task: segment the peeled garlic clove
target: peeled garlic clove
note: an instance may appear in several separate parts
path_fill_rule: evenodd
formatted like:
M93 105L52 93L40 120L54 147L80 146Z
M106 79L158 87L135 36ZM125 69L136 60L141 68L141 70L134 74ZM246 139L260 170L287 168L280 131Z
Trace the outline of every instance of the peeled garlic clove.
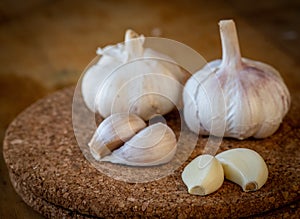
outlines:
M152 166L167 163L173 158L176 152L177 146L176 137L173 131L166 125L162 123L156 123L149 126L142 130L133 137L128 141L121 147L113 152L111 155L105 157L100 161L108 161L114 163L123 164L131 166Z
M290 94L279 73L272 67L266 64L241 57L235 25L232 20L223 20L219 22L222 45L222 60L216 60L209 63L202 69L195 73L187 82L184 89L183 101L184 103L184 118L188 126L193 132L205 135L210 134L218 136L232 137L240 139L244 139L252 136L256 138L264 138L270 136L276 131L290 107ZM216 127L224 127L225 132L221 130L215 130Z
M232 149L219 153L216 157L221 163L223 167L225 175L225 178L231 181L236 183L242 187L245 192L254 191L259 189L266 183L268 176L268 169L266 164L263 158L256 152L252 150L244 148L239 148L235 149Z
M196 158L187 165L182 173L182 179L188 188L188 192L191 194L204 196L214 192L220 188L223 183L224 179L224 174L222 166L216 158L211 155L205 154L206 155L201 155Z
M107 118L103 121L101 123L94 134L92 138L88 144L90 148L91 153L96 160L99 160L105 156L109 154L114 150L118 148L122 145L139 131L145 127L146 127L146 123L139 117L133 114L121 113L116 113L118 114L113 114Z

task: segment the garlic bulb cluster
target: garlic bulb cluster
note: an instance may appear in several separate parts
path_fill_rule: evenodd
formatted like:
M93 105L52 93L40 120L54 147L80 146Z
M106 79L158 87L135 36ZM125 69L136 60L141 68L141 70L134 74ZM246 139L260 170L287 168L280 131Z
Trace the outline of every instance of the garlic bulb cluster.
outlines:
M176 137L171 128L161 122L153 124L147 127L144 121L136 115L123 113L116 114L113 114L104 120L99 126L88 145L89 145L91 153L96 160L101 161L105 161L132 166L153 166L168 163L175 155L177 148L177 144Z
M193 132L205 135L211 134L216 135L220 135L224 133L224 137L231 137L239 139L244 139L252 136L255 138L264 138L273 134L278 128L289 109L290 103L290 95L288 90L278 72L272 67L266 64L241 57L235 25L232 20L223 20L219 22L222 45L222 60L216 60L209 63L202 69L195 73L187 82L184 89L183 99L184 105L184 118L188 126ZM224 126L223 133L219 131L214 133L211 129L213 122L215 126Z
M167 56L144 46L145 39L143 35L140 36L131 30L127 30L125 36L125 40L124 44L118 44L114 46L108 46L102 49L98 49L97 54L102 55L97 63L88 69L83 78L81 87L83 98L88 108L94 112L98 112L101 116L105 118L114 113L125 112L136 114L146 120L157 114L163 115L169 112L180 102L182 90L181 85L186 79L186 74L176 65L174 60Z

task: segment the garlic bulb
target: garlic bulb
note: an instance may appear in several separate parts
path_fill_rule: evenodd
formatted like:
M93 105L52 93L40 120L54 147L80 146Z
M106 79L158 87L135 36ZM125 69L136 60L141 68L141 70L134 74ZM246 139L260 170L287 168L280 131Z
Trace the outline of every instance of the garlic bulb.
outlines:
M139 131L146 127L146 123L139 117L133 114L121 113L116 113L118 114L113 114L108 117L103 121L101 123L94 134L91 140L88 144L90 148L91 153L96 160L99 160L105 156L109 154L114 150L118 148L122 145Z
M245 192L254 191L259 189L266 183L268 176L268 169L266 164L262 157L256 152L250 149L242 148L236 148L219 153L216 157L221 163L223 167L225 175L225 178L236 183L242 187Z
M98 111L103 118L107 117L113 113L126 112L136 114L146 120L150 119L154 114L165 114L172 110L174 106L180 102L181 94L182 90L180 85L186 78L186 74L176 65L174 60L167 56L149 48L144 48L144 43L145 39L143 35L139 36L131 30L127 30L125 36L125 43L114 46L108 46L102 49L98 49L97 53L102 55L97 64L88 69L82 80L82 95L87 106L94 112Z
M222 45L222 60L216 60L209 63L202 69L195 73L187 82L184 89L183 99L184 105L184 117L188 126L193 132L205 135L212 134L220 137L224 133L224 137L231 137L240 139L244 139L252 136L256 138L264 138L273 134L278 128L289 109L290 103L290 95L288 90L278 72L272 67L266 64L241 57L235 25L232 20L223 20L219 22ZM222 127L224 126L223 132L210 130L213 125Z
M207 195L214 192L219 189L222 185L224 180L224 174L222 166L220 162L212 155L205 154L197 157L187 165L182 173L182 179L188 188L188 193L196 195Z
M156 123L149 126L139 132L128 141L121 147L119 149L115 150L109 155L102 158L101 161L108 161L114 163L123 164L131 166L152 166L167 163L173 158L176 152L177 146L176 137L173 131L166 125L162 123Z

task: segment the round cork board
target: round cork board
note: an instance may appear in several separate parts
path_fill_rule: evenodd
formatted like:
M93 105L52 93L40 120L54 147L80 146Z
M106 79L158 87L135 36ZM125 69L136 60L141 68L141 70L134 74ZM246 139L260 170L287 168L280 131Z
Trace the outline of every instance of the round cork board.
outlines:
M258 192L246 193L237 185L226 180L221 188L213 194L203 197L190 195L181 179L181 173L184 167L190 161L201 153L208 138L199 138L197 145L188 160L172 174L156 181L145 183L128 183L112 179L98 171L86 160L77 144L72 127L72 101L74 88L67 88L37 102L22 113L12 122L6 133L3 151L5 160L9 170L11 180L16 190L26 203L47 217L52 218L62 217L79 218L139 216L146 217L163 217L167 218L184 217L241 217L257 215L270 216L280 212L274 209L283 208L284 214L299 214L300 184L300 140L299 107L300 100L294 98L291 109L278 131L272 136L262 140L250 139L242 141L231 139L223 139L219 152L231 148L244 147L256 150L265 160L269 169L269 177L267 182ZM179 121L171 121L177 118L171 114L166 116L170 126ZM287 205L294 207L287 209Z

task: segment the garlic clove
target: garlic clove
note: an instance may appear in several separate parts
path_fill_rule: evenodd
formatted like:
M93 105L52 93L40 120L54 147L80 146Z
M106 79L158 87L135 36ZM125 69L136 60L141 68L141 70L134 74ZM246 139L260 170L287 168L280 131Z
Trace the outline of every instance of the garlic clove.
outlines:
M149 126L142 130L133 137L128 141L121 147L113 152L111 155L105 157L100 161L108 161L112 163L116 163L121 164L132 166L151 166L163 164L168 163L174 156L176 152L177 146L176 137L174 133L171 128L166 125L162 123L156 123Z
M241 57L236 28L235 23L231 20L223 20L219 22L222 47L222 60L215 60L209 63L191 77L187 82L184 88L183 96L184 108L184 118L189 128L197 134L231 137L239 139L244 139L252 136L256 138L264 138L270 136L277 130L288 111L290 106L290 95L288 90L278 71L266 64ZM221 128L216 130L216 127L225 125L223 132Z
M188 188L188 192L191 194L204 196L214 192L220 188L223 183L224 179L224 174L222 166L218 160L212 155L204 154L206 155L201 155L197 157L188 164L184 169L182 173L182 179L185 184Z
M264 160L258 153L253 150L244 148L238 148L236 149L232 149L219 153L216 157L221 163L223 167L225 175L225 178L241 186L244 191L247 192L251 191L255 191L259 189L266 183L268 176L268 169L266 164Z
M96 160L99 160L105 156L109 154L114 150L118 148L122 145L139 131L145 127L146 127L146 123L139 117L133 114L121 113L116 113L118 114L113 114L102 121L88 144L90 148L91 153Z
M182 86L181 85L172 74L162 67L157 67L156 71L150 64L145 66L145 62L153 62L144 60L125 65L107 79L101 90L96 97L96 107L101 115L105 117L109 116L111 113L128 112L136 114L146 121L150 119L154 115L159 114L164 115L169 112L179 103L182 90Z
M109 73L113 71L114 68L120 64L119 62L115 61L114 60L115 65L109 65L105 63L108 63L112 62L111 61L106 55L106 57L101 59L98 63L90 67L85 73L82 79L81 86L81 91L83 98L84 101L86 105L92 112L96 112L95 100L98 90L102 83L109 74Z

